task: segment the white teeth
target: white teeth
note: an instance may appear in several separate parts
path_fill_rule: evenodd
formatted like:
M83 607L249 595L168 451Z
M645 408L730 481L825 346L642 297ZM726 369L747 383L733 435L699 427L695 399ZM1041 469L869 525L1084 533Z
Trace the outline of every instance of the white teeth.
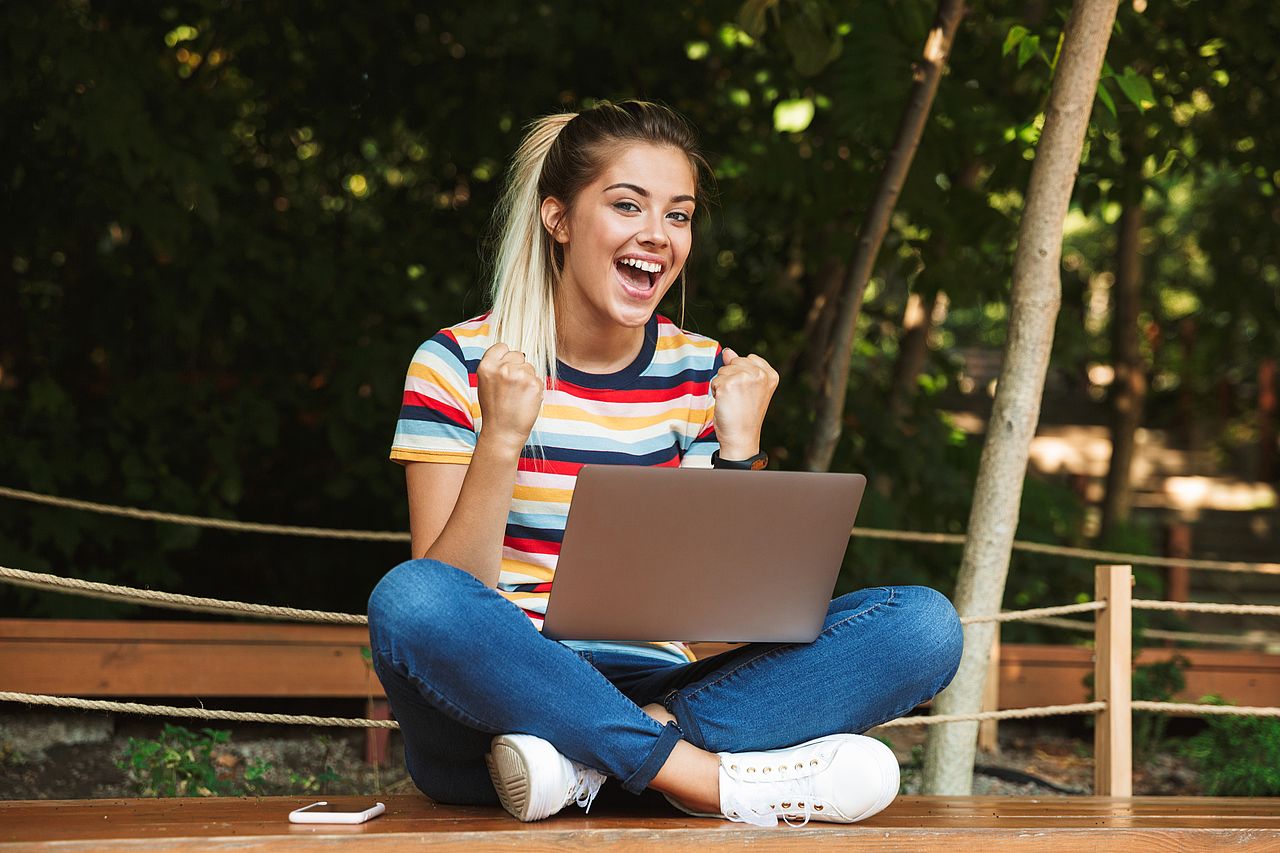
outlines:
M635 267L649 273L657 273L661 272L662 268L661 264L652 263L633 258L625 258L620 262Z

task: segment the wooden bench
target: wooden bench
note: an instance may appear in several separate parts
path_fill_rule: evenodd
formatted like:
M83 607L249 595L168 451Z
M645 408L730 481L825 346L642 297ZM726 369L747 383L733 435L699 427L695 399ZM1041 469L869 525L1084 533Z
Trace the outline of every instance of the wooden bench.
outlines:
M384 693L363 653L369 642L364 627L266 623L0 619L0 686L9 691L82 697L176 697L206 700L228 697L364 699L369 717L388 718ZM1001 645L999 708L1015 708L1086 701L1085 675L1091 672L1092 651L1084 646ZM1280 655L1243 651L1145 649L1136 659L1139 664L1168 659L1175 652L1188 658L1187 689L1176 698L1193 702L1207 693L1220 693L1239 705L1270 705L1280 693ZM386 757L387 730L368 730L367 757L380 764ZM696 644L693 649L701 658L732 646L728 644Z
M712 819L686 817L649 797L619 796L604 804L604 792L588 816L572 807L544 821L524 825L497 808L440 806L419 795L386 796L387 813L367 824L352 827L290 825L287 812L312 801L308 798L140 799L0 802L0 852L48 850L69 853L144 851L235 851L239 853L322 851L479 850L542 850L586 848L615 851L697 849L699 853L748 847L761 851L831 849L897 851L1077 851L1185 850L1190 851L1280 850L1280 799L1204 798L1085 798L901 797L883 812L857 825L811 823L804 827L761 828ZM338 802L367 802L366 798L332 798Z

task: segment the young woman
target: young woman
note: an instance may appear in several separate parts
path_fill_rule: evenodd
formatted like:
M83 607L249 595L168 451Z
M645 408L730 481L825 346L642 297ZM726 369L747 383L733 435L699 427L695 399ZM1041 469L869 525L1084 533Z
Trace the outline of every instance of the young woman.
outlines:
M778 375L759 355L742 356L655 313L662 296L683 276L707 164L688 125L671 110L649 102L628 101L535 120L511 164L496 218L498 239L491 311L439 331L419 348L410 365L391 456L406 467L414 558L390 571L373 590L368 609L374 666L402 729L408 770L420 790L440 803L501 804L520 820L539 820L574 802L587 807L607 777L634 793L653 787L688 813L776 826L779 816L852 823L887 807L899 789L898 765L887 746L857 733L901 715L944 688L957 670L963 640L955 611L942 595L923 587L883 587L846 594L832 601L820 636L811 644L751 644L699 661L680 643L557 642L539 634L576 475L583 463L761 468L760 431Z

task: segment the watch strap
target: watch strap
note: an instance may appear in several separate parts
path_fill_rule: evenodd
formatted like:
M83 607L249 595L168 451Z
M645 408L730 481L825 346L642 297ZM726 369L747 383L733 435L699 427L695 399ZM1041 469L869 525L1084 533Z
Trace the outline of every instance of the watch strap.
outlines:
M711 459L712 467L718 469L761 470L767 467L769 460L768 454L762 451L745 460L726 460L720 457L720 452L717 448L712 455Z

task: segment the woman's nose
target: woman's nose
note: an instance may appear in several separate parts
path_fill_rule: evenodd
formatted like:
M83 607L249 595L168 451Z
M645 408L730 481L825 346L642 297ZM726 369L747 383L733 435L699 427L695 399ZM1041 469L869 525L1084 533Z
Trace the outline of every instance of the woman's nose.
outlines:
M641 242L664 246L668 243L665 221L660 214L646 217L639 238Z

